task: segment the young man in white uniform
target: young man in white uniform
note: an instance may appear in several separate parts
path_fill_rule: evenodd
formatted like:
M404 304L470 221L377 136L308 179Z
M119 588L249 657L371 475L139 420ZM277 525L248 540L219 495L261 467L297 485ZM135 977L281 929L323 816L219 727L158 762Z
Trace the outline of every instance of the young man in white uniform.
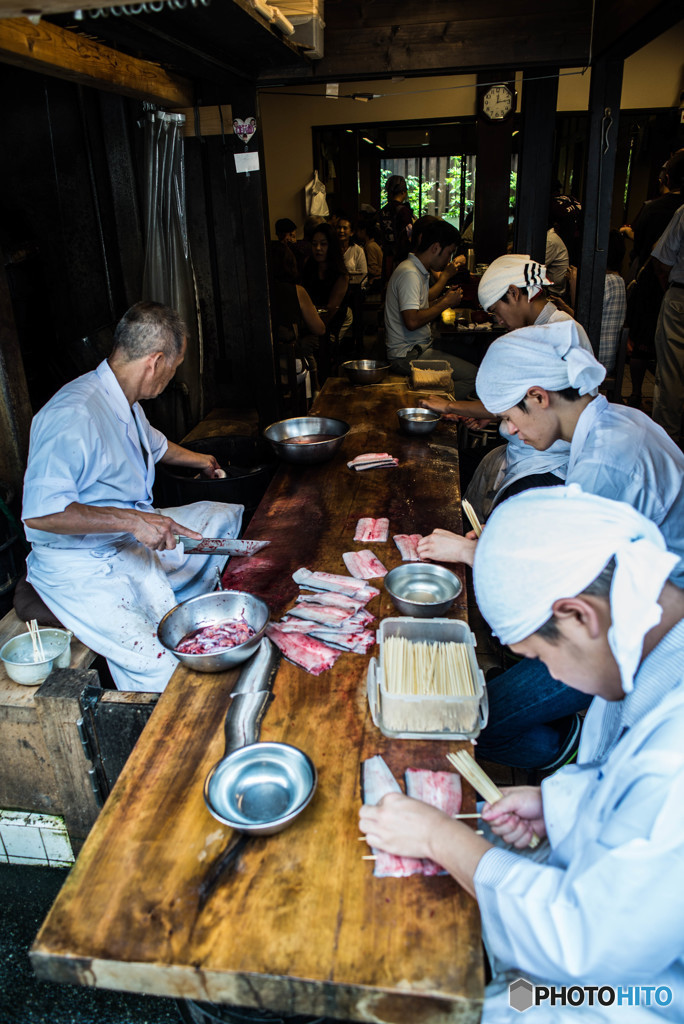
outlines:
M680 557L671 581L684 588L684 455L662 429L641 411L611 403L594 392L605 376L605 368L580 345L573 320L540 327L522 328L493 343L482 361L477 379L477 392L487 409L501 416L509 432L537 451L544 451L560 439L570 445L566 484L577 483L586 491L631 504L659 527L669 548ZM565 720L586 706L582 696L550 676L540 663L520 663L489 682L490 718L478 744L482 758L522 767L548 768L563 760L577 738L578 722ZM477 541L441 530L419 544L420 557L473 564Z
M387 355L396 368L407 375L410 371L410 361L418 359L447 361L451 367L455 397L464 399L473 391L477 366L433 346L431 325L446 309L458 306L463 295L460 288L444 293L444 289L451 279L462 267L463 261L450 263L460 237L457 230L448 222L427 215L414 224L412 233L413 249L408 258L397 266L388 283L385 301L385 322ZM431 284L431 273L439 274L437 281Z
M149 423L138 401L156 397L168 385L185 354L186 327L172 310L157 303L141 302L130 308L115 329L113 354L93 371L65 385L34 418L24 490L23 518L32 550L27 561L28 579L56 617L86 645L107 658L117 688L127 690L162 691L178 662L159 642L155 631L162 616L182 600L212 590L225 557L184 555L181 537L238 536L244 507L216 502L201 502L161 512L151 506L156 462L192 467L212 478L219 467L214 456L194 453L169 441Z
M552 671L592 698L576 764L562 769L536 787L510 788L499 802L483 806L484 836L426 804L394 793L375 806L361 808L360 825L370 846L401 856L428 857L440 864L478 900L493 979L486 989L483 1024L518 1019L509 1002L509 984L521 977L542 986L594 986L594 1010L589 1009L589 991L582 1009L545 1002L536 1017L545 1021L681 1021L684 1007L684 886L680 883L684 853L684 594L667 580L678 558L667 551L660 531L630 506L585 494L576 487L526 491L496 509L478 545L474 574L477 602L499 639L527 658L541 658ZM632 1005L615 997L611 1005L598 1004L596 985L636 990ZM547 840L529 857L516 851L527 847L533 832Z
M543 289L551 284L546 267L521 254L509 254L495 259L483 275L478 288L478 298L482 307L510 331L529 326L539 326L573 319L547 298ZM500 433L507 443L506 447L497 448L487 454L478 467L466 495L482 518L486 518L494 504L505 495L509 496L530 486L545 486L564 481L569 457L569 445L560 439L544 452L536 451L524 445L501 424ZM448 418L462 418L482 422L493 417L480 401L449 403L442 398L432 397L420 400L420 405L430 408ZM591 353L592 346L584 329L577 323L580 345Z

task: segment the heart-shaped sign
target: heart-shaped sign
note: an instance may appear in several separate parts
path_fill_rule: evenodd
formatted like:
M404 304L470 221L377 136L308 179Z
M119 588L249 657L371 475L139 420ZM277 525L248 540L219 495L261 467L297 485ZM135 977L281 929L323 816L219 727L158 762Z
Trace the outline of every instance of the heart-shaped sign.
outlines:
M238 118L233 118L233 123L234 133L239 137L247 144L251 138L255 133L257 129L257 123L255 117L250 117L245 120Z

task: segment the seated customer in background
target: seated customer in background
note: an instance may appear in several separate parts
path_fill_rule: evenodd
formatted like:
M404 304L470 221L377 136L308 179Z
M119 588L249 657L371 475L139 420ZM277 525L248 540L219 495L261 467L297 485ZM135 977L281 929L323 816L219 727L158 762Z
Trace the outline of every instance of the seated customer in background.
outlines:
M379 244L380 231L373 217L360 214L356 228L356 236L365 253L368 275L367 279L368 283L366 290L367 294L374 294L382 291L382 275L383 257L382 250Z
M335 230L330 224L322 223L314 227L311 236L312 255L305 264L302 276L302 283L327 328L331 333L341 337L344 328L348 329L351 319L346 323L349 276L341 252L338 238Z
M514 331L490 345L477 374L477 391L486 408L502 417L509 431L540 452L560 439L570 443L566 484L578 483L585 491L629 503L659 527L668 546L680 559L671 576L676 586L684 586L684 455L669 437L643 412L608 402L594 391L605 377L605 370L595 357L580 347L574 322L568 321ZM485 759L520 767L549 768L564 762L576 743L579 724L573 715L587 705L582 696L550 676L539 662L522 662L489 682L490 719L478 742L478 754ZM441 531L421 540L417 548L422 558L473 563L478 541Z
M456 398L464 398L472 392L477 369L475 365L433 346L431 324L440 317L443 310L458 306L462 298L462 289L444 292L445 288L461 266L449 263L460 240L458 232L450 223L427 215L413 225L413 250L405 260L397 266L388 283L385 301L385 322L387 353L396 371L407 375L410 371L410 362L415 359L444 360L451 365ZM431 271L440 274L437 282L430 286Z
M274 338L280 341L294 341L297 354L307 356L318 350L318 339L325 334L326 328L309 295L303 286L297 283L297 271L295 259L289 248L278 242L272 242L270 253L270 269L272 277L271 309Z
M591 700L576 764L562 769L537 787L514 787L482 811L484 836L427 804L395 793L360 811L360 827L372 847L395 855L428 858L443 866L478 902L493 978L486 988L482 1024L510 1021L516 1016L509 1003L509 985L521 977L541 986L594 986L610 986L637 991L632 1014L624 1001L590 1010L543 1003L540 1020L681 1021L684 968L684 887L680 884L684 850L684 593L667 581L676 563L656 526L627 505L586 494L574 487L527 491L496 510L480 541L473 571L478 604L497 637L526 658L540 660ZM533 854L522 855L533 834L547 840ZM653 991L661 989L671 999L658 1006Z
M625 243L619 231L611 230L609 237L607 256L607 265L604 284L604 297L601 322L601 329L598 360L604 365L608 374L612 374L615 369L617 354L626 316L627 303L626 286L620 271L625 254Z

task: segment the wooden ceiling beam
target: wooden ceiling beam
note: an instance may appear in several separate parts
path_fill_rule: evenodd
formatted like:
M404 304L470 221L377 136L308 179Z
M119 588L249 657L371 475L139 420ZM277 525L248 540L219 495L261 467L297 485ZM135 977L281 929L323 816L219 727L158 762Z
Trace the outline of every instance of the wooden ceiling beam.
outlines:
M121 5L123 0L81 0L39 0L0 0L0 18L14 18L32 15L48 16L66 13L72 13L77 9L87 9L108 8Z
M0 20L0 61L40 73L69 80L85 86L93 87L165 106L192 106L194 102L194 89L190 81L167 72L157 65L131 57L87 39L80 35L43 21L34 24L26 18L4 19Z

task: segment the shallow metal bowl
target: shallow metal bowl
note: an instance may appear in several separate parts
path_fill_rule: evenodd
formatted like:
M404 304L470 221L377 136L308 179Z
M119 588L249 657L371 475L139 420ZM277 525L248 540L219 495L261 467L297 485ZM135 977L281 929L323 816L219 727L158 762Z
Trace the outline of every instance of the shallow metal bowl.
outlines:
M40 628L39 632L45 657L38 661L34 660L33 644L30 633L19 634L5 643L0 651L0 657L10 678L21 685L35 686L45 681L53 668L68 668L71 662L70 642L73 635L71 631L55 628Z
M384 585L397 609L404 614L419 617L437 617L445 614L450 608L462 589L461 581L453 572L441 566L428 563L414 562L399 566L391 570L384 578Z
M364 385L377 383L383 380L389 369L389 364L373 360L354 360L345 362L341 366L345 371L351 383L355 385Z
M276 422L265 429L263 436L270 442L273 449L280 458L291 463L310 464L327 461L337 452L350 428L349 424L341 420L324 417L297 417ZM305 442L295 440L299 438L312 438ZM317 435L322 436L320 441L314 440Z
M424 408L402 408L397 411L400 428L404 433L411 435L424 435L432 433L441 418L439 414Z
M219 821L239 831L260 835L268 835L282 830L299 816L312 799L317 783L316 769L309 757L301 750L288 744L273 742L258 742L235 750L216 764L207 777L204 789L205 802L211 814Z
M200 672L216 672L225 671L249 658L256 650L264 635L269 618L269 608L262 600L250 594L234 590L225 590L202 595L186 600L169 611L160 622L158 629L159 640L183 664ZM255 635L243 643L216 653L202 655L178 653L175 649L180 641L189 633L205 626L218 624L230 619L243 618L255 631Z

